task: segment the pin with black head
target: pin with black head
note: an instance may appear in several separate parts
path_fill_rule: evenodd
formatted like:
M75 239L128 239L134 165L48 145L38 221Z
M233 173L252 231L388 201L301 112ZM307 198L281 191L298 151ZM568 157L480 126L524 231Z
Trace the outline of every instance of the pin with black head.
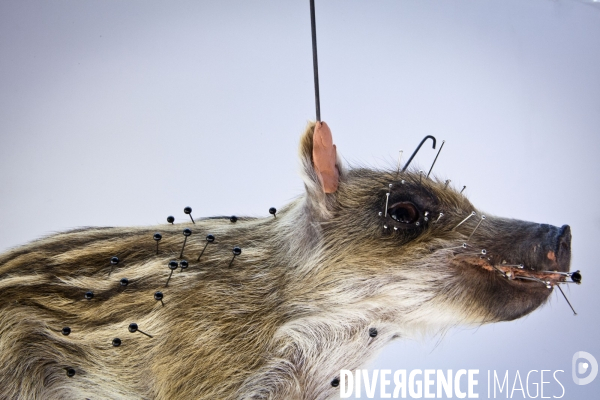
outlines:
M269 207L269 213L275 217L276 219L276 213L277 211L275 207L271 207L270 209Z
M61 331L62 335L67 336L71 333L71 328L69 327L63 327Z
M230 217L230 222L234 223L237 222L238 218L234 215Z
M187 239L192 233L192 231L188 228L186 228L183 230L184 240L180 254L179 258L181 258L183 257L183 253L186 243Z
M119 338L114 338L112 341L112 346L117 347L119 347L122 343L121 339Z
M153 338L154 337L138 329L138 325L135 323L130 323L128 327L129 332L133 333L138 332L143 334L151 338Z
M377 329L373 327L369 329L369 336L372 338L376 337L378 334L378 333Z
M192 208L188 206L184 208L184 213L189 215L193 223L194 225L195 223L195 222L193 218L191 212L192 214Z
M94 295L95 294L91 291L86 291L84 295L85 299L89 300L93 299Z
M462 194L466 188L466 185L464 185L460 192L460 194Z
M337 377L335 378L331 381L331 386L334 387L338 387L340 383L339 377L338 379Z
M127 286L129 282L130 281L126 278L122 278L120 281L120 285L123 287L127 287Z
M74 368L70 367L65 367L67 368L63 368L66 370L66 374L68 377L72 377L75 376L76 372Z
M232 251L233 255L233 257L228 267L232 267L231 266L236 256L240 255L242 252L241 248L236 246L237 247L234 247Z
M183 272L183 270L188 268L189 264L187 260L181 260L179 264L180 268L180 272Z
M113 256L110 261L111 265L111 268L108 275L109 277L113 270L113 269L119 262L119 258L115 256Z
M173 224L175 219L173 216L168 216L167 218L167 222Z
M177 261L173 260L171 260L168 265L168 266L171 271L168 279L166 283L165 287L167 287L172 275L173 271L177 269L178 268L178 264Z
M197 260L198 261L200 261L200 259L207 247L209 243L213 243L215 239L215 238L212 234L208 234L206 237L206 243L204 247Z
M159 244L160 240L162 239L162 235L158 232L153 235L153 240L156 241L156 253L158 256Z
M574 272L570 274L570 276L573 282L574 282L577 284L581 284L582 280L582 276L580 271L578 270Z
M154 299L157 301L160 301L163 307L164 307L163 297L164 297L162 292L160 291L156 291L154 295Z

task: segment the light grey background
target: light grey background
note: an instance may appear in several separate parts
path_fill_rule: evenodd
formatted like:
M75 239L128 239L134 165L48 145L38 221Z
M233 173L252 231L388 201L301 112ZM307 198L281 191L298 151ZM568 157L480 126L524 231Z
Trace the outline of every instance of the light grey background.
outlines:
M192 205L195 217L223 214L266 216L269 206L280 207L304 190L297 172L296 143L308 119L315 118L308 1L58 1L54 2L5 0L0 3L0 245L1 251L50 233L80 226L121 226L162 224L170 213L184 220L183 206ZM443 338L429 337L419 342L396 342L367 366L371 369L480 368L479 398L487 398L486 370L510 371L511 383L517 369L522 376L532 369L565 370L560 379L566 389L565 399L598 399L599 378L587 387L574 386L571 377L571 356L578 350L588 351L600 359L597 250L600 227L598 162L600 115L600 6L591 2L560 0L366 1L317 0L318 45L323 119L330 124L340 153L349 161L381 167L394 164L399 148L410 154L424 135L431 134L447 142L434 171L457 186L467 185L466 195L480 208L493 214L559 225L570 224L573 232L573 269L583 269L584 284L566 291L580 315L574 318L564 300L554 293L550 303L522 320L470 329L454 329ZM415 161L426 170L436 153L425 146ZM550 385L550 396L562 393Z

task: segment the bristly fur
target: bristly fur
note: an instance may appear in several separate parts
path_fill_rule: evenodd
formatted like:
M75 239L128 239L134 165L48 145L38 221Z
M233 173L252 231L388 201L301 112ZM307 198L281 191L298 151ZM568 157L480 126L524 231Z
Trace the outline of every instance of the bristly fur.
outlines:
M87 228L53 235L12 250L0 256L0 292L4 300L0 305L0 397L4 399L141 399L327 399L339 393L330 383L342 369L356 369L393 339L423 332L436 332L457 324L478 324L519 318L545 302L550 291L535 282L509 281L492 270L491 265L524 262L538 271L550 268L569 270L566 252L553 264L543 257L548 248L556 249L556 232L546 226L489 216L471 240L473 251L487 247L489 258L461 255L459 250L447 250L464 242L478 221L474 218L454 231L453 227L475 209L465 197L438 181L421 178L413 172L379 171L365 168L345 170L338 157L340 180L337 193L324 194L312 165L312 137L314 124L309 124L300 142L300 157L306 194L281 209L275 218L241 218L234 224L227 218L207 218L184 224L137 228ZM389 216L380 217L388 190L391 204L410 201L420 213L420 225L403 225ZM180 258L184 227L192 230L182 257L191 263L185 271L175 270L167 288L168 262ZM127 331L132 321L154 338ZM216 239L196 262L210 232ZM163 235L158 256L152 236L157 231ZM152 297L158 289L164 293L164 306ZM111 256L121 260L109 276ZM243 249L230 266L234 245ZM120 347L110 345L115 336L123 340ZM77 374L69 378L64 370L72 366ZM66 325L73 331L67 337L60 332ZM95 294L90 301L83 297L88 289ZM379 332L375 338L368 335L372 326ZM119 285L120 278L129 278L128 286ZM436 223L431 223L442 211L445 215Z

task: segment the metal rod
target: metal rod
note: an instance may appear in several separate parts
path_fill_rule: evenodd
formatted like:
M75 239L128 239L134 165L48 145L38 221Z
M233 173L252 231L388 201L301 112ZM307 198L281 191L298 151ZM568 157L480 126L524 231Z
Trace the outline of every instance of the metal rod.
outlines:
M434 166L441 151L445 142L446 141L442 141L441 145L429 171L427 175L427 179L428 178Z
M316 119L319 123L321 121L320 110L320 101L319 88L318 71L317 48L316 33L315 10L314 0L310 0L311 27L312 39L313 65L314 78L315 94Z
M570 302L564 293L560 285L556 285L559 289L561 293L565 299L572 310L574 314L574 315L578 315L577 314Z

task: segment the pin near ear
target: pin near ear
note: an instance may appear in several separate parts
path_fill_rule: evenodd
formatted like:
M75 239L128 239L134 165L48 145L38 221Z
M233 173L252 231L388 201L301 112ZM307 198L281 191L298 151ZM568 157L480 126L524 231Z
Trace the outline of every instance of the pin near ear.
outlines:
M115 256L113 257L112 257L110 261L111 265L111 268L108 275L109 277L112 272L115 265L116 266L119 262L119 258Z
M173 224L175 219L173 216L168 216L167 218L167 222Z
M206 237L206 243L204 247L197 260L198 261L200 261L200 259L207 247L209 243L213 243L215 239L215 238L212 234L208 234Z
M242 252L241 248L236 246L237 247L234 247L232 251L233 255L233 257L228 267L232 267L231 266L236 256L240 255Z
M269 213L275 217L276 219L276 213L277 211L275 207L271 207L269 210Z
M192 208L188 206L184 208L184 213L189 215L193 223L194 225L195 223L195 222L191 214L192 212Z
M153 240L157 241L156 242L156 254L158 255L159 246L159 242L162 238L162 235L158 232L153 235Z

